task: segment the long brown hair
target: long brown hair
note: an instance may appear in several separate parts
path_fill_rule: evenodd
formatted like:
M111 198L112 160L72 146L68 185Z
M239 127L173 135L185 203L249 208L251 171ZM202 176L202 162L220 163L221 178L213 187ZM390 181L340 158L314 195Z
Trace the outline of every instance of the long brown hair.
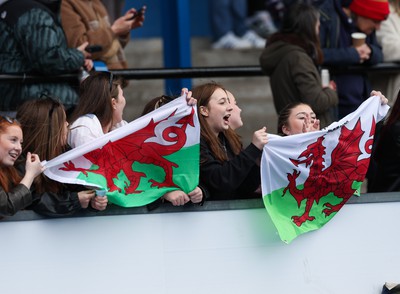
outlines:
M123 87L124 83L122 79L114 75L110 72L95 72L82 81L79 92L79 102L69 120L72 123L81 116L88 114L94 114L99 120L102 126L105 127L112 124L113 115L112 98L118 99L119 89L118 91L118 86Z
M0 184L2 188L3 188L5 192L8 192L21 181L21 177L14 166L1 166L0 164ZM8 128L11 126L16 126L21 127L18 121L14 119L11 119L7 117L4 117L0 116L0 134L2 134L6 133Z
M310 4L302 3L298 3L290 6L288 10L286 11L282 21L280 31L271 36L268 42L267 46L278 40L286 41L285 42L297 45L303 48L316 64L322 64L323 60L323 55L320 43L319 36L316 31L316 26L320 15L318 10Z
M225 152L220 143L219 139L215 136L207 122L203 116L199 114L199 120L201 128L201 136L207 143L210 147L211 151L214 155L216 159L222 162L229 160ZM226 94L226 89L221 85L214 82L210 82L197 86L192 90L193 96L197 101L198 112L200 113L200 106L208 107L209 102L212 95L217 89L223 89ZM234 154L239 154L242 148L242 145L240 137L236 132L229 128L229 129L223 132L223 134L226 138Z
M66 116L63 104L54 98L47 97L34 100L28 100L19 107L17 113L17 119L20 121L24 135L23 153L26 157L28 151L39 155L42 160L50 160L56 157L65 151L64 132ZM45 191L58 192L60 188L60 184L48 178L42 174L34 179L35 189L40 193Z

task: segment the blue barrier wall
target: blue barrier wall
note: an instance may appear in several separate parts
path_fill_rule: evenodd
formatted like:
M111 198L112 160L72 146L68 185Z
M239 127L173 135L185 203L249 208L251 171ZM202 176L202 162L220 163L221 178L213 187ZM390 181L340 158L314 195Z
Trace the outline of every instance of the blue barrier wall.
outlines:
M143 5L147 5L146 19L145 24L142 28L132 31L132 38L142 38L161 37L163 33L162 30L162 17L165 12L171 15L167 17L176 17L171 12L167 12L162 9L163 6L161 2L169 3L172 0L134 0L136 1L128 0L125 5L125 11L132 7L139 9ZM187 0L185 1L189 2L190 18L191 36L210 36L210 26L208 14L209 9L208 0L203 1Z
M146 13L146 19L143 27L132 31L131 38L161 37L163 41L164 68L191 68L191 57L190 38L193 36L209 36L208 1L180 0L141 0L139 1L126 1L125 6L125 11L132 7L139 9L145 4L147 8ZM167 79L165 84L166 92L176 92L185 87L191 89L191 79Z

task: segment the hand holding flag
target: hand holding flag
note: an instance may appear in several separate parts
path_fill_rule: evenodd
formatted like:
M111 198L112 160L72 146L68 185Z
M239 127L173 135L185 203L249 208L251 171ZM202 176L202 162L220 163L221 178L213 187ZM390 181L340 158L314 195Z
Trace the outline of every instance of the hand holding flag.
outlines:
M150 113L91 142L69 151L46 163L46 175L55 180L66 183L74 183L108 190L107 195L110 202L126 207L141 206L153 202L167 192L180 189L186 193L192 191L198 185L199 165L199 149L200 131L196 108L187 104L190 100L195 102L190 91L182 91L188 95L182 96ZM95 197L91 204L102 208L104 204L100 197Z
M355 192L360 188L367 172L375 130L376 122L382 119L386 114L389 107L383 104L386 98L379 92L372 92L381 97L372 97L367 100L354 112L337 122L320 131L311 132L283 137L270 135L269 142L264 148L261 165L262 191L266 208L277 229L282 241L289 243L300 234L320 228L332 218Z

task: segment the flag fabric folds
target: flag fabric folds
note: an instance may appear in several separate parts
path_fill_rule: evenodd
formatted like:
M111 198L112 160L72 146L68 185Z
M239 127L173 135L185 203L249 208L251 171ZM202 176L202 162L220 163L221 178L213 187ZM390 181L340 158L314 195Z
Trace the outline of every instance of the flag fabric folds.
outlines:
M283 137L270 135L269 142L264 146L261 164L262 192L265 206L283 242L289 243L299 235L314 230L318 229L327 223L356 191L360 189L368 168L375 130L376 123L384 117L389 109L387 105L381 105L379 97L370 97L354 112L324 129L319 131Z
M84 185L99 190L107 190L106 194L110 202L125 207L132 207L145 205L154 201L169 191L180 189L187 193L195 189L198 184L199 174L199 152L200 130L196 107L187 106L186 97L182 96L167 104L138 119L88 143L73 149L45 163L45 174L50 178L60 182Z

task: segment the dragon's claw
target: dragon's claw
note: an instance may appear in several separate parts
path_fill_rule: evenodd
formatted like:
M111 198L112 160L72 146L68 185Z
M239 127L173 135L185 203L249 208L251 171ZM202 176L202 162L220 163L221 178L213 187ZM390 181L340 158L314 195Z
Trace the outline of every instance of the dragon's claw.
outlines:
M306 221L311 221L315 220L315 217L307 215L308 214L304 214L301 216L292 216L292 221L299 227Z
M333 205L329 203L324 203L324 206L328 208L323 209L323 211L322 212L326 215L324 216L328 216L332 214L333 213L334 213L338 212L343 205L339 204L337 205Z

